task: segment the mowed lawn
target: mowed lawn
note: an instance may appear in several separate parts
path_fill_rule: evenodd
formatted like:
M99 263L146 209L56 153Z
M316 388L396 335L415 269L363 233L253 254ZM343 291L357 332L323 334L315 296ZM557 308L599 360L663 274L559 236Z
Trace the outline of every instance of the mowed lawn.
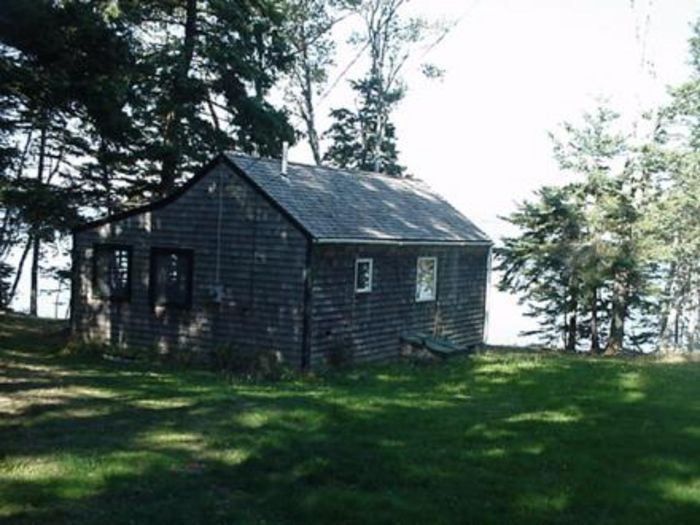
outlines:
M660 363L647 360L610 360L542 354L482 354L427 367L404 363L358 368L317 377L263 384L228 380L218 374L154 365L131 365L58 354L57 325L4 317L0 319L0 523L296 523L700 523L700 363Z

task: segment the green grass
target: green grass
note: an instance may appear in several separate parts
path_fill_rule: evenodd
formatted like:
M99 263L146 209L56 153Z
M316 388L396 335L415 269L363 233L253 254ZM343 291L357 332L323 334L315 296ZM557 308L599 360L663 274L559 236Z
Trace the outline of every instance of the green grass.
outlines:
M62 356L54 351L61 344L57 325L0 317L0 521L7 523L432 523L700 523L700 364L598 359L542 354L502 353L455 359L444 364L419 367L398 363L273 384L234 383L214 374L156 366L132 365Z

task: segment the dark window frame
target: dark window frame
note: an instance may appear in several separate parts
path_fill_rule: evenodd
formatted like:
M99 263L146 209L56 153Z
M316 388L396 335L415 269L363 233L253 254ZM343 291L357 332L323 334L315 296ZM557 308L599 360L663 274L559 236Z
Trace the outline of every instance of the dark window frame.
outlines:
M117 303L130 302L132 296L133 268L133 246L121 243L94 243L92 255L92 293L93 297ZM101 292L98 284L98 254L101 252L107 252L111 253L118 250L127 252L127 281L125 294L121 295L117 295L113 294L110 287L110 294L105 294Z
M194 250L186 248L152 247L150 251L149 290L150 302L153 307L161 307L184 310L191 309L193 300L194 259ZM157 302L156 298L157 272L156 263L159 256L168 255L174 255L187 257L189 260L186 285L185 302L173 301Z

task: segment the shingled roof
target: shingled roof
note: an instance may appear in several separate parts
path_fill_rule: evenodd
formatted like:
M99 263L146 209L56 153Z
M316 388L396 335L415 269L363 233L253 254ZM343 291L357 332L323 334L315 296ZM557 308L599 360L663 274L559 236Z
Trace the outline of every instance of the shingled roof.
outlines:
M489 243L488 237L468 219L420 180L387 176L378 174L289 163L286 176L281 176L281 161L253 157L237 153L226 153L227 158L256 184L265 193L290 215L319 242L342 241L450 242Z
M287 176L281 176L281 164L279 160L261 158L230 152L219 156L186 183L165 198L77 226L73 231L82 231L165 206L177 199L209 172L222 159L242 174L317 242L372 242L465 243L490 244L488 237L468 219L420 180L394 177L372 173L289 163Z

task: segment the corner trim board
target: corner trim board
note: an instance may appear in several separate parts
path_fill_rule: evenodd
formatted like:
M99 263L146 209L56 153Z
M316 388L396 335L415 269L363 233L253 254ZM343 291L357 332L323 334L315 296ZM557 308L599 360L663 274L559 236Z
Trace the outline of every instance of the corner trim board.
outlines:
M304 282L302 326L301 370L305 371L311 368L311 316L312 284L312 257L313 243L307 240L304 276Z

